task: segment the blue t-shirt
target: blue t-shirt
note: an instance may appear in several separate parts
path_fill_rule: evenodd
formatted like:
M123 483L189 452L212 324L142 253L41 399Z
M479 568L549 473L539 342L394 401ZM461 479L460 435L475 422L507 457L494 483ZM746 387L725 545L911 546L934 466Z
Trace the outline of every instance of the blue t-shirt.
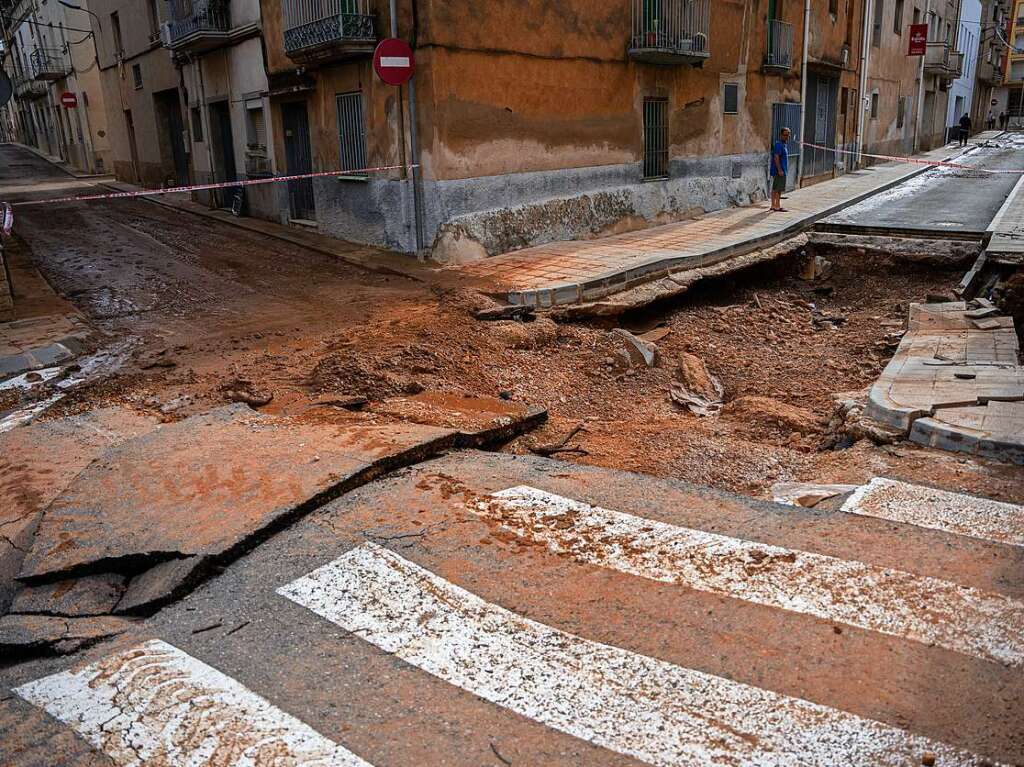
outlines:
M779 140L773 145L772 154L770 159L771 171L771 176L783 175L784 176L788 174L788 147L786 142ZM779 155L779 164L781 167L781 175L778 171L775 161L775 155Z

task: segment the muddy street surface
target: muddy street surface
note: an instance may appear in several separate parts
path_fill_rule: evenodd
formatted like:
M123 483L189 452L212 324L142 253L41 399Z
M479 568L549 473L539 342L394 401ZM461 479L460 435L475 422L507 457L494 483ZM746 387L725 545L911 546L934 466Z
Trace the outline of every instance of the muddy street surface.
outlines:
M824 224L839 225L850 231L861 229L903 231L910 230L924 233L947 234L982 234L1022 175L1021 149L1024 145L1024 136L1006 133L973 149L955 162L969 167L943 167L933 168L919 176L827 218Z
M361 397L373 401L430 390L453 395L499 396L549 409L550 419L544 430L512 442L506 449L519 454L552 442L583 426L561 458L759 494L780 481L860 482L882 472L911 479L940 478L955 487L1007 499L1024 499L1020 470L907 445L880 446L839 433L832 421L837 395L856 396L875 379L892 352L910 302L950 290L963 273L959 266L914 265L852 250L828 253L834 268L824 280L804 281L796 258L699 286L680 300L616 322L559 324L542 317L532 322L475 320L472 312L493 303L477 291L445 283L443 271L430 281L367 271L306 249L145 201L114 201L19 209L21 247L51 283L99 329L100 347L131 341L132 361L115 375L69 392L50 416L81 412L102 405L122 404L167 419L178 419L225 402L230 393L246 386L273 397L264 412L298 414L320 397ZM722 413L704 419L673 403L669 393L683 354L697 356L724 385ZM609 332L618 324L638 333L656 330L658 363L652 368L623 361L621 339ZM403 417L417 418L418 405L388 405Z
M45 320L89 329L77 358L14 377L0 389L0 409L19 414L0 425L0 762L13 767L216 764L293 765L644 765L743 764L984 765L1024 763L1024 583L1024 467L913 445L863 417L868 391L903 342L911 303L943 305L973 258L969 251L934 254L835 237L796 245L774 261L697 284L685 295L619 317L566 320L509 307L444 269L359 266L289 241L152 201L112 201L18 208L17 236L5 242L9 261L39 281L19 301ZM39 175L36 196L100 186Z

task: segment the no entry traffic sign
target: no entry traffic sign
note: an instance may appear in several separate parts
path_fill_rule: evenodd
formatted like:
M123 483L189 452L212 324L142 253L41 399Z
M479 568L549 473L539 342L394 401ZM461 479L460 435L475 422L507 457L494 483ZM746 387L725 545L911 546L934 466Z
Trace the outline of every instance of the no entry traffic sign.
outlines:
M412 49L405 41L395 38L388 38L381 41L376 48L373 59L373 65L377 74L384 83L394 86L400 86L406 84L413 76L415 69L414 55Z
M60 97L60 102L64 107L69 109L77 107L78 103L76 94L72 92L63 92Z

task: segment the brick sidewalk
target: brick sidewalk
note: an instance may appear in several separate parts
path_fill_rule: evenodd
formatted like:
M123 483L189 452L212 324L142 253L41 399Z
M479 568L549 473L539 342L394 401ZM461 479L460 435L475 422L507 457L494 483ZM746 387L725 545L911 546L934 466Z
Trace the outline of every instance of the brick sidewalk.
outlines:
M597 299L669 273L704 267L784 241L822 218L928 170L925 166L897 163L886 163L846 174L834 180L791 192L784 202L788 213L771 213L767 201L741 208L727 208L696 219L593 240L554 242L455 267L461 274L491 281L496 292L507 293L509 302L544 307L577 303ZM947 160L960 150L945 146L917 157L929 160ZM989 131L976 136L971 144L978 144L999 134Z

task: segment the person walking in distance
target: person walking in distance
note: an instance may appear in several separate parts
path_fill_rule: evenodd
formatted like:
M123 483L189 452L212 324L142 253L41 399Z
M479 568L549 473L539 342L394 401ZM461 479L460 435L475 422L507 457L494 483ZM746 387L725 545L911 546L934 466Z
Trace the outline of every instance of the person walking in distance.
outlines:
M786 189L788 170L788 142L792 133L788 127L783 127L780 132L779 139L773 143L771 158L771 211L780 212L786 212L781 203L782 194Z
M969 114L965 113L959 120L959 142L961 147L966 147L972 126L972 122Z
M987 126L988 130L992 130L995 128L996 122L995 116L992 110L989 110L987 118Z
M1000 129L1004 131L1007 129L1009 119L1009 115L1004 109L999 116L999 123Z

